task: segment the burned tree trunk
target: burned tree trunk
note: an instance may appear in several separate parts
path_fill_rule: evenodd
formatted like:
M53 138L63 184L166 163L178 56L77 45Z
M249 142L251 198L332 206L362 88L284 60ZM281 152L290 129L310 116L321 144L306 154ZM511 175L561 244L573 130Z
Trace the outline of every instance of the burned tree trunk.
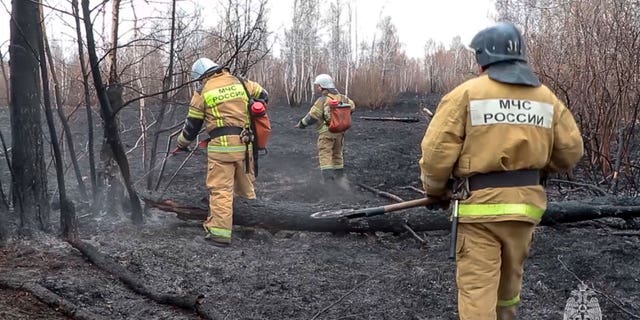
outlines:
M6 216L6 212L5 210L0 208L0 248L2 248L6 243L6 241L8 237L8 220Z
M4 86L7 93L6 94L6 105L10 105L10 93L9 95L10 88L9 81L5 67L4 56L1 50L0 51L0 72L2 76L4 82Z
M314 212L331 209L341 209L341 207L328 208L305 204L299 204L295 207L290 204L272 201L266 202L258 200L235 200L234 205L234 224L243 226L256 227L272 230L300 230L320 232L334 232L338 231L353 232L378 231L389 232L404 232L406 224L416 231L441 230L446 230L450 229L449 213L442 211L430 211L423 208L408 209L400 213L392 213L382 216L352 220L316 219L309 217ZM626 219L640 216L640 202L630 199L625 199L614 202L610 198L587 203L580 201L571 201L550 203L542 221L541 225L552 225L562 223L568 223L610 217ZM164 211L177 213L178 218L185 220L205 220L208 214L206 204L193 203L189 204L180 203L167 199L156 199L153 194L141 194L142 198L151 206Z
M11 206L9 201L7 197L6 198L3 193L3 205L0 206L0 247L4 246L9 235L9 220L8 213ZM10 181L14 181L14 177L5 140L1 130L0 131L0 141L1 149L4 155L11 178ZM2 187L0 185L0 190Z
M62 160L62 154L56 131L51 104L48 75L46 55L47 43L46 32L44 26L44 22L41 22L36 29L38 36L38 52L41 58L40 67L43 95L43 102L50 139L54 154L56 174L57 174L58 189L60 204L60 218L62 233L65 238L70 239L77 237L77 223L74 204L67 198L64 170ZM41 3L39 7L41 17L43 17ZM74 151L72 143L70 144L70 150ZM66 124L64 117L62 117L63 124ZM59 111L63 107L58 104ZM70 130L67 136L71 136ZM55 96L59 96L58 91ZM57 89L57 80L56 82L56 91ZM52 62L52 58L48 61Z
M78 57L82 75L83 93L87 118L87 145L89 161L90 178L92 189L92 198L95 205L97 199L98 189L98 185L95 161L94 144L93 117L91 107L91 101L89 89L89 83L88 79L89 75L85 62L80 20L80 14L77 0L72 0L72 7L75 24L77 38L78 52Z
M101 253L94 247L88 243L81 241L71 241L70 244L79 251L90 261L98 267L112 274L135 292L143 295L156 302L195 311L202 319L210 319L212 320L223 319L223 316L215 309L205 306L204 302L209 299L202 294L196 293L188 293L183 295L172 293L165 293L157 292L137 275L131 272L116 262Z
M8 211L9 207L10 207L9 204L7 197L4 191L4 187L2 183L0 181L0 212L4 210L4 211ZM4 155L7 156L9 155Z
M47 189L47 174L44 159L44 150L40 103L41 94L39 65L38 47L38 26L39 22L38 1L23 1L13 0L12 6L10 58L11 116L12 140L12 159L14 178L12 182L13 190L14 206L20 215L22 232L29 233L38 230L48 230L50 210Z
M43 286L33 281L20 279L20 276L8 275L2 275L0 278L0 288L28 292L42 302L48 305L54 309L66 315L71 319L84 320L102 320L106 318L88 311L84 310L63 297Z
M70 159L75 175L78 186L78 189L82 197L86 200L88 198L85 185L84 184L77 156L70 126L65 115L63 106L64 104L60 90L61 87L57 77L53 59L48 41L46 29L44 23L44 19L43 17L41 24L44 52L43 50L42 55L46 55L47 59L42 61L42 65L48 62L51 73L51 77L53 84L55 100L57 108L56 109L60 122L63 128L63 133L61 134L67 133L65 137L69 150ZM43 70L43 78L46 70Z
M87 44L93 79L101 109L101 115L103 119L106 140L121 172L131 205L132 219L135 223L143 223L142 208L138 196L132 186L132 182L127 158L121 141L120 136L115 119L115 115L108 96L102 81L99 68L99 63L95 48L95 44L88 0L82 0L82 8L84 17L87 40Z
M147 177L147 188L151 190L155 177L155 170L157 158L158 144L160 139L161 129L164 124L164 120L167 107L170 103L168 95L172 85L174 76L175 45L176 29L175 31L176 21L176 0L172 1L171 22L170 40L169 59L169 63L164 76L162 84L163 92L161 96L160 109L157 115L157 130L155 130L151 144L151 149L149 161L149 166L151 173ZM154 189L157 190L161 179L160 175L157 179L157 183Z

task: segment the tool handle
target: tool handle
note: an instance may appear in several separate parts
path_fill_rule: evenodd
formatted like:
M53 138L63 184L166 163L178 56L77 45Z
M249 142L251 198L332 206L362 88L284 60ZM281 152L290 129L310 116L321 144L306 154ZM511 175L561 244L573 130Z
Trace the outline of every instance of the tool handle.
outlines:
M426 197L422 198L388 205L381 207L385 209L383 213L393 212L394 211L411 208L421 206L425 206L436 203L438 200L434 198Z
M388 205L384 206L374 207L357 210L351 214L349 214L348 218L356 218L376 216L395 211L416 207L420 206L424 206L435 203L438 200L431 198L420 198L422 199L417 199Z
M450 259L455 260L456 256L457 238L458 217L453 217L452 221L450 237L449 260Z
M457 243L458 225L458 207L459 203L457 199L453 202L452 215L452 221L450 237L449 259L456 260Z

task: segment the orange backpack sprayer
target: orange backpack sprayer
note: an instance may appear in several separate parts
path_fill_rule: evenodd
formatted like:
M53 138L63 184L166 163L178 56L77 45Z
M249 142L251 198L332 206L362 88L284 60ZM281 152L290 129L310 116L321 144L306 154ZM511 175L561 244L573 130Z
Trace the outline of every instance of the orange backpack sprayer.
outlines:
M271 132L270 119L266 112L267 108L264 102L258 100L254 100L250 107L252 124L252 129L254 132L255 137L254 140L254 146L261 150L265 150L268 144L270 138Z
M271 129L270 120L267 114L267 105L265 101L254 99L247 89L243 79L238 77L238 78L244 89L248 99L247 106L247 110L250 119L249 128L251 132L253 147L253 155L254 175L258 177L258 159L260 150L266 150L271 134Z
M351 127L351 105L343 100L345 100L344 96L341 95L340 100L329 99L327 107L325 107L325 113L327 115L326 108L328 108L329 119L328 122L328 129L330 132L337 133L344 132Z

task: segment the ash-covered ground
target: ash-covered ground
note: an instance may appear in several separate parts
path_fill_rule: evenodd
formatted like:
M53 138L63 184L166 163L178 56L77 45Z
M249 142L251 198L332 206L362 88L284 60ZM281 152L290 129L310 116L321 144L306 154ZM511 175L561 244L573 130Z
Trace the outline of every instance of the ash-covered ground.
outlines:
M422 244L409 234L371 233L322 233L264 230L238 227L230 248L217 248L203 243L200 221L180 221L174 214L151 209L143 226L133 226L126 213L89 212L79 205L80 237L132 272L147 285L161 293L200 293L206 296L205 303L229 319L457 319L455 263L447 259L449 244L449 230L418 233L427 241ZM352 192L330 192L317 186L320 177L316 152L316 134L313 129L301 130L293 128L295 122L307 112L307 108L272 107L270 113L274 132L269 154L261 159L257 190L260 199L283 203L282 211L301 205L323 207L359 207L391 203L355 185L360 183L410 199L422 196L406 186L420 188L418 161L420 154L419 145L428 123L416 104L401 102L387 110L358 110L354 115L354 127L347 133L345 157ZM539 227L526 266L520 319L562 319L567 299L581 282L593 289L602 310L603 319L637 319L640 315L640 234L620 229L622 223L615 218L551 227ZM14 239L0 251L0 273L36 282L83 309L108 319L199 319L195 313L155 302L131 290L115 277L87 262L79 252L58 238L55 233L29 241ZM54 309L41 303L26 291L0 289L0 319L69 319ZM173 190L192 192L201 198L207 195L204 185L205 155L197 152L179 173L165 194L170 199ZM421 120L416 123L365 121L359 116L390 117L414 117ZM183 160L185 156L168 158L167 175L171 175ZM129 146L133 146L139 134L132 130L122 135ZM133 168L140 168L138 156L129 156ZM550 189L551 198L560 197L555 186ZM54 212L51 222L55 229L59 222ZM437 100L431 99L428 104L434 111ZM79 139L84 135L80 126L75 136ZM583 189L568 194L586 194ZM133 170L136 177L142 176L140 170Z

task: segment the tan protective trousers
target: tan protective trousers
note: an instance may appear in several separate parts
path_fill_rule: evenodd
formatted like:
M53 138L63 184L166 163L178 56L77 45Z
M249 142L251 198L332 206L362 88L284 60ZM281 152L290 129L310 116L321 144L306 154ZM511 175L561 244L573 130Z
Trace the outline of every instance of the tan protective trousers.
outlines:
M230 243L231 239L233 219L233 201L234 193L242 198L252 199L256 198L253 182L255 181L253 166L250 164L250 173L245 173L245 160L231 161L223 161L216 159L210 155L208 161L208 168L206 181L206 185L209 190L209 215L203 226L217 241Z
M319 159L320 169L324 170L343 169L344 166L343 157L344 139L345 133L333 133L327 131L319 134L317 143Z
M458 290L458 303L459 319L464 320L509 320L516 319L517 305L520 301L524 263L528 255L534 231L535 225L531 223L518 221L504 221L484 223L460 223L458 227L457 248L457 270L456 279Z

